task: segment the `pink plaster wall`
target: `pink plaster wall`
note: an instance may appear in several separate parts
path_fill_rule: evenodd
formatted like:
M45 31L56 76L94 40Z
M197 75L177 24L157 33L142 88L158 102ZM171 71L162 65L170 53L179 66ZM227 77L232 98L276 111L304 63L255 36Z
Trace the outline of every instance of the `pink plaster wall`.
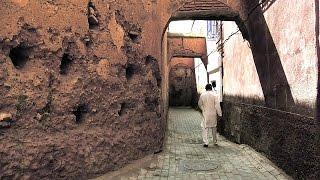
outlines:
M272 63L274 57L278 55L290 88L295 105L301 105L308 108L314 109L316 102L318 73L316 47L315 20L315 1L286 0L276 1L267 9L262 8L267 26L266 33L270 32L272 40L261 38L261 44L266 43L274 42L277 51L270 54L259 54L259 56L266 56L270 63L264 68L270 68L266 78L276 79L277 77L273 75ZM230 39L224 46L225 53L224 62L224 94L230 96L238 96L257 99L264 100L265 96L262 90L261 85L253 57L249 42L243 40L241 34L237 34ZM224 32L225 40L233 32L237 31L237 26L231 22L224 22ZM254 24L264 23L258 21ZM266 49L272 45L267 44ZM270 85L269 89L275 88Z

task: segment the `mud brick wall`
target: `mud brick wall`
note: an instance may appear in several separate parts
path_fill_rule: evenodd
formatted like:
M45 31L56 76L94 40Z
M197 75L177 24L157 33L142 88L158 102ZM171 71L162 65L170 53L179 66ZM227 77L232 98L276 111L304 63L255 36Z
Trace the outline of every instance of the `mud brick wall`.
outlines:
M149 45L155 50L151 52L143 49L150 38L149 32L154 32L149 27L148 22L155 22L150 13L150 2L126 1L115 2L103 1L42 1L32 0L14 1L0 1L0 23L3 27L0 32L0 113L10 113L11 117L7 122L0 122L0 179L39 179L46 178L57 179L61 178L65 179L79 177L86 179L118 168L135 159L157 152L161 149L164 136L163 116L160 110L161 96L161 78L160 65L161 42Z
M168 102L169 66L166 50L166 37L163 39L169 20L182 19L215 19L236 21L245 39L249 40L250 46L255 48L252 56L261 58L261 62L269 62L261 57L273 57L275 53L260 51L259 46L265 41L260 38L265 30L265 24L255 17L247 21L247 16L256 1L250 0L203 0L199 1L179 0L175 1L165 0L157 1L143 0L113 1L97 0L93 1L59 0L9 0L0 2L0 77L0 178L15 179L43 179L44 177L54 179L70 179L78 177L85 179L122 167L130 161L161 150L165 131L165 119ZM286 107L296 107L288 96L281 96L288 93L288 82L275 87L277 97L268 99L268 105L290 111L298 109ZM283 8L270 16L272 18L287 14L282 11L293 5L305 7L312 12L308 6L313 7L313 2L284 1ZM311 102L306 108L302 108L305 115L317 111L314 107L309 111L310 104L315 104L314 98L317 94L312 81L311 87L308 83L300 85L312 90ZM318 71L306 64L299 75L311 80ZM291 12L298 12L304 17L309 11L290 8ZM262 64L260 71L267 75L269 70ZM290 44L283 38L274 45ZM277 83L264 87L271 92ZM306 68L310 70L312 75L304 77ZM293 96L305 98L305 93L298 93ZM289 52L305 52L302 48ZM314 19L301 17L301 21ZM289 15L290 20L294 20L295 15ZM289 70L295 69L300 66L292 66ZM267 36L265 42L269 42L270 36ZM298 23L290 21L290 26ZM312 49L307 43L305 48ZM320 157L311 152L315 158ZM309 29L316 29L311 25ZM310 57L312 65L314 59ZM236 96L238 92L230 95ZM276 32L282 32L279 28Z

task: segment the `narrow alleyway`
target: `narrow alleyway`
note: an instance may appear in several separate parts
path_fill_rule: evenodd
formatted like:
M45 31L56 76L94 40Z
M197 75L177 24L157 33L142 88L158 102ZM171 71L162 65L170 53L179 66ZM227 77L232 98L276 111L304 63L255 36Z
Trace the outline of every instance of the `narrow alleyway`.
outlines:
M163 152L153 158L145 167L141 168L141 163L132 164L129 174L127 170L122 170L105 175L97 179L154 179L183 179L228 179L232 180L243 179L247 180L266 179L270 180L275 179L279 180L286 179L291 179L266 158L249 147L245 145L238 145L228 141L219 135L218 147L209 144L209 148L202 148L201 128L200 123L201 117L200 113L192 109L184 108L171 108L169 112L167 136L165 143L165 148Z

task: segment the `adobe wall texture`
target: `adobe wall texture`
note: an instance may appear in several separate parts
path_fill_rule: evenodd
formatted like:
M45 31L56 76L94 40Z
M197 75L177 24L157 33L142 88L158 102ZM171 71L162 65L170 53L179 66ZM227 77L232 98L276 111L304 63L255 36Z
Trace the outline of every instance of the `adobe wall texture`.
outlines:
M179 58L175 57L177 58L172 58L170 61L169 68L170 66L170 69L179 64L181 64L185 65L189 68L193 68L194 70L195 64L194 58Z
M166 56L166 40L163 36L169 21L176 19L209 19L236 20L244 36L248 39L248 30L251 36L251 46L256 48L261 42L259 38L264 30L263 21L254 18L247 22L243 23L253 3L249 0L206 0L198 1L180 0L176 1L166 0L157 1L141 0L113 1L95 0L93 4L86 0L49 0L45 1L29 0L9 0L0 2L0 65L0 111L1 115L0 130L0 178L28 179L57 178L67 179L78 177L85 179L121 167L130 161L158 151L162 148L165 129L165 116L168 100L169 67ZM292 148L285 155L294 155L289 157L297 157L294 152L298 152L294 142ZM255 48L254 54L264 58L266 53ZM280 98L288 91L285 83L285 91L276 89ZM296 5L309 6L309 2L304 5L297 0ZM310 154L314 154L314 145ZM291 168L300 169L293 166L287 165ZM229 101L233 107L234 101ZM310 130L305 132L314 134Z
M233 37L225 44L224 49L224 118L220 125L222 133L239 143L245 143L264 153L292 176L298 179L316 179L319 175L320 170L319 161L320 156L319 129L319 123L316 117L317 107L318 59L316 49L316 24L315 1L302 2L298 1L286 0L282 1L269 1L256 9L245 23L248 31L248 41L244 41L240 34ZM229 23L224 23L224 31L225 39L233 32L237 30L235 24ZM248 1L242 4L248 9L252 9L254 5Z
M161 96L161 78L160 67L162 30L157 25L149 26L157 20L152 10L157 6L149 1L94 1L94 5L86 1L47 1L27 0L19 1L0 1L0 23L3 27L0 31L0 113L11 113L12 119L1 123L0 134L0 178L28 178L32 179L51 178L65 178L80 177L84 179L112 170L122 166L130 161L161 150L164 133L164 118L160 110ZM16 65L11 61L17 59Z
M76 1L62 0L51 1L23 0L10 0L0 2L0 23L2 27L0 31L0 105L1 120L0 125L0 177L17 179L66 178L82 177L84 179L121 167L130 161L161 150L165 129L165 116L168 100L168 79L169 75L168 64L164 62L165 52L161 48L166 46L163 37L167 24L171 18L183 18L175 13L181 7L186 4L187 0L171 1L167 0L161 1L138 0L120 1L110 1L96 0L92 3L87 0ZM230 14L230 9L221 9L218 14ZM221 3L207 1L213 9ZM233 8L238 6L239 2L230 1ZM199 4L193 5L189 12L194 11Z

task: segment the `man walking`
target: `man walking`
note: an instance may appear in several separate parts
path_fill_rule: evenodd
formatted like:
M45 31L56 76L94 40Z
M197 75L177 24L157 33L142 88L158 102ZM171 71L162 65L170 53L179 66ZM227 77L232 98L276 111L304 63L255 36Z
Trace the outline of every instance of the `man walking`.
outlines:
M205 88L207 92L202 93L201 95L198 103L199 107L202 111L203 119L201 124L202 128L202 134L204 143L204 147L208 147L209 143L208 134L210 132L212 132L213 140L214 144L217 145L217 134L216 136L217 130L217 115L222 116L222 114L220 104L218 99L214 92L212 90L212 86L211 84L207 84Z

